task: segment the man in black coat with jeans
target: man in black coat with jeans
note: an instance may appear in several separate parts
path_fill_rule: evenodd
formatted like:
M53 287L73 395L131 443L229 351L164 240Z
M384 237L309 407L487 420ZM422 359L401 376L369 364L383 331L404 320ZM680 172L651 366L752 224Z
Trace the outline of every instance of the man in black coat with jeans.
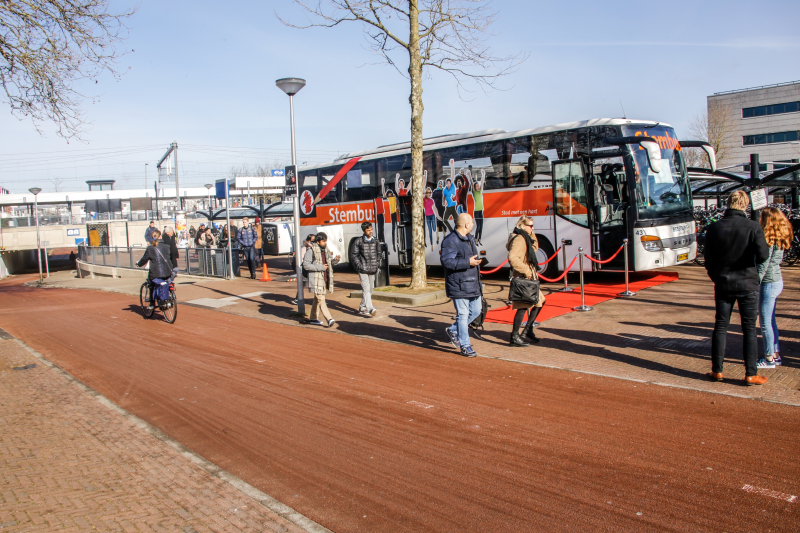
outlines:
M373 235L374 231L371 222L364 222L360 225L364 234L354 242L350 257L350 263L358 273L362 289L362 299L358 311L365 316L374 316L377 312L372 303L371 294L374 288L376 275L380 267L381 251L381 243Z
M757 340L756 323L758 312L760 282L756 266L769 258L769 251L762 228L758 223L747 218L745 211L749 203L747 192L740 190L732 193L728 201L728 208L722 219L708 227L704 252L706 269L715 286L716 319L712 340L712 372L706 375L713 381L721 381L726 344L726 336L734 303L738 302L743 334L743 348L746 371L745 385L760 385L766 383L767 377L757 375Z

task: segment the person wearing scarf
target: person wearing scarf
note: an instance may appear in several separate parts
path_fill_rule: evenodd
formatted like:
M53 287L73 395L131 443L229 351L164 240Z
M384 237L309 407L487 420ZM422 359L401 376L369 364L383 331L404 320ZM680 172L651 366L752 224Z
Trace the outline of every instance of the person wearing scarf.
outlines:
M506 248L509 252L508 260L512 270L511 277L520 277L528 279L537 279L538 262L536 255L538 248L538 241L534 233L533 219L523 215L518 220L515 228L509 237ZM516 310L510 344L516 347L525 347L530 346L529 342L538 343L539 341L533 330L535 319L539 314L545 302L545 297L540 290L538 302L531 308L527 302L512 302L512 309ZM528 315L528 321L520 336L520 330L526 311Z

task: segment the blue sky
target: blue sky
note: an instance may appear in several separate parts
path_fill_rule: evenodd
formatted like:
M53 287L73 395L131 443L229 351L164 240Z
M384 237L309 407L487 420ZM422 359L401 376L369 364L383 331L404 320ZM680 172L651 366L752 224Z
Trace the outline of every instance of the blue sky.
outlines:
M299 76L309 83L295 99L299 162L323 162L341 153L409 139L408 82L368 50L360 26L352 23L333 29L298 30L281 25L274 12L298 22L303 17L290 0L221 2L143 1L131 21L125 49L133 50L118 63L125 75L118 81L108 76L85 88L100 99L84 105L91 124L84 143L59 139L50 124L43 124L44 137L6 112L0 115L0 185L17 192L37 184L49 192L54 178L63 180L62 188L83 190L85 179L113 178L120 188L143 187L146 162L152 187L155 165L172 141L178 141L182 185L200 185L225 175L232 165L286 162L289 150L288 99L273 83L278 77ZM494 0L497 12L492 47L497 56L525 52L531 56L516 72L499 82L504 90L459 97L453 79L435 72L424 84L425 136L498 128L510 131L589 118L622 116L622 104L628 117L671 122L682 134L692 117L704 109L706 96L716 92L800 79L800 35L795 22L800 19L800 1L680 0L664 3L621 0L591 1L548 1ZM120 9L132 4L113 0Z

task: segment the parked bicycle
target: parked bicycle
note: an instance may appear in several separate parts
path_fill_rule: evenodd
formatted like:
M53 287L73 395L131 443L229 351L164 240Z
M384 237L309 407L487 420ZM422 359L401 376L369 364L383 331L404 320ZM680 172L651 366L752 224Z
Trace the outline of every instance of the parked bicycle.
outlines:
M695 263L702 266L706 263L703 255L705 242L706 228L712 223L717 221L724 215L725 207L713 207L706 209L696 207L694 211L694 218L696 222L697 230L697 253Z
M174 282L168 281L162 282L168 285L168 298L163 300L156 297L152 302L151 308L151 297L152 291L157 289L154 283L150 280L146 280L142 285L140 289L140 302L146 319L150 318L154 315L156 308L161 311L166 321L171 324L174 323L177 317L177 306L178 302L176 294Z

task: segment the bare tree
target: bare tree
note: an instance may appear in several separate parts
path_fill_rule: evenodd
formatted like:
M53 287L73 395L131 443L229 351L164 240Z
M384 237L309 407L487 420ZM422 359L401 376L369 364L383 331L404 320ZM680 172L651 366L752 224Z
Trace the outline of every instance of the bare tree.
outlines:
M720 103L710 103L707 109L693 117L689 125L689 134L696 139L709 142L715 150L717 161L720 167L727 163L732 149L735 145L736 122L734 112L730 106ZM688 166L696 166L708 168L708 161L705 153L698 149L685 149L684 156Z
M119 77L114 62L125 53L118 50L125 29L124 20L132 15L135 10L117 14L108 12L110 0L2 0L0 4L0 81L12 114L20 118L30 118L39 133L41 122L48 121L56 125L58 135L66 139L79 138L87 125L80 106L87 97L77 90L79 82L95 80L103 71Z
M421 288L427 285L425 255L423 198L426 185L423 180L423 77L428 70L447 72L455 79L459 92L476 87L486 90L494 88L498 78L512 71L526 58L525 54L499 58L491 54L487 41L492 35L489 29L496 17L487 0L319 0L315 5L305 0L293 0L313 19L306 25L293 24L281 19L283 23L296 28L323 27L334 27L346 22L361 23L370 48L410 82L411 131L413 255L411 288ZM407 75L400 68L407 62Z
M53 178L48 180L53 186L53 192L60 192L63 190L64 182L65 180L61 178Z

